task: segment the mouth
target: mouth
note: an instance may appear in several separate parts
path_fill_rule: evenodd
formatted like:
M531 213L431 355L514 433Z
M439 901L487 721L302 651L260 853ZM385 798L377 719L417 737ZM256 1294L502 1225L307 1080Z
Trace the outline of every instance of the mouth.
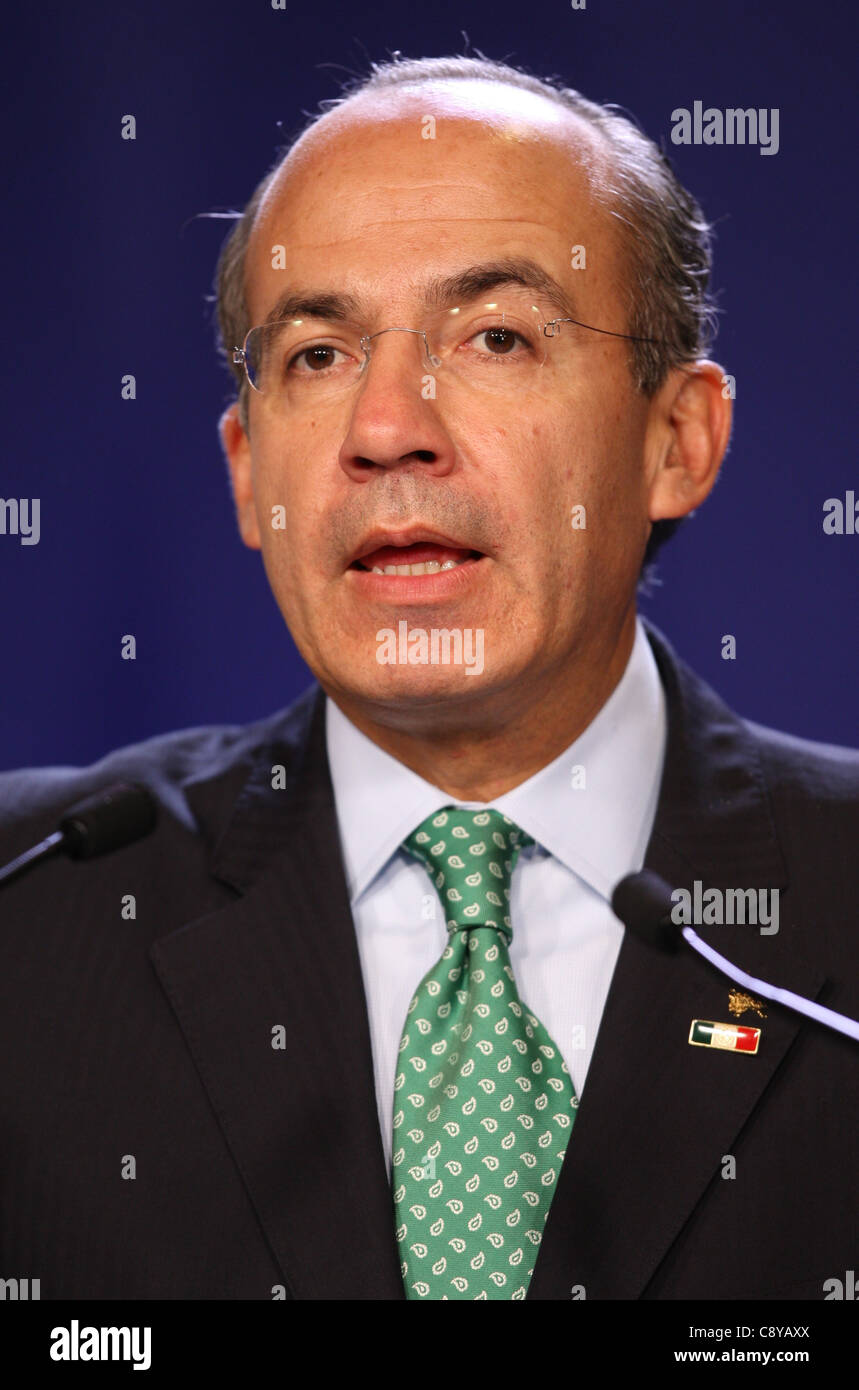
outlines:
M481 551L463 546L454 539L430 533L411 531L407 533L378 533L363 543L350 564L349 569L391 577L417 577L449 571L485 558Z
M356 597L367 601L412 606L455 600L471 595L490 563L490 557L479 550L463 544L463 539L413 527L401 532L376 531L360 545L346 570L346 575Z
M354 561L350 568L380 575L403 577L433 574L451 570L471 561L483 559L481 552L429 543L416 544L400 547L389 546L377 548L359 561Z

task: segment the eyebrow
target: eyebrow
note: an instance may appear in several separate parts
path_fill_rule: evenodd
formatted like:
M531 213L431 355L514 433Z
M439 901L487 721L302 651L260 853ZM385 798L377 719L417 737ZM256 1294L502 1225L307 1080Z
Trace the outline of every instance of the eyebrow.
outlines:
M528 258L505 258L472 266L449 276L432 276L425 283L423 289L423 306L432 309L452 307L462 302L470 302L484 294L500 287L514 285L529 289L546 301L563 316L575 318L577 314L575 301L554 278L536 262ZM280 295L263 320L264 326L285 319L310 318L339 322L356 321L370 316L368 303L354 294L311 289L301 290L289 288Z

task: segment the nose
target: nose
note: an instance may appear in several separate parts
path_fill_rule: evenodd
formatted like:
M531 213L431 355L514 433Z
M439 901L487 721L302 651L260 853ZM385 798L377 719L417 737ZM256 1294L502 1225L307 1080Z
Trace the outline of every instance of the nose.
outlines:
M369 359L364 369L339 456L340 467L355 481L365 481L379 469L419 466L435 475L444 476L455 466L455 448L436 405L436 369L429 363L423 334L418 331L383 330L368 341Z

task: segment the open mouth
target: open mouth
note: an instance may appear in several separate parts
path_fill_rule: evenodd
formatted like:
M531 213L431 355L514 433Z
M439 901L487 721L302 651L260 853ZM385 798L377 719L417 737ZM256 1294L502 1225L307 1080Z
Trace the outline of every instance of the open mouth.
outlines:
M446 571L483 558L482 552L433 542L416 542L405 546L385 545L363 555L352 563L350 568L390 576L418 576Z

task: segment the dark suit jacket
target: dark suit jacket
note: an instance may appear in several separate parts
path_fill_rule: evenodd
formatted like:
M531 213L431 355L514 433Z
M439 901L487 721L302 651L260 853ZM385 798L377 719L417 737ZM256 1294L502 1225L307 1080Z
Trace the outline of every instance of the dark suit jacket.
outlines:
M159 824L150 836L98 861L49 861L0 891L0 1278L40 1278L42 1298L272 1299L402 1299L390 1187L379 1133L365 995L343 870L324 740L323 696L315 685L288 710L249 726L190 729L117 751L89 769L54 768L0 776L0 863L55 829L59 814L79 797L121 776L146 782L161 802ZM769 1004L758 1055L739 1055L688 1045L690 1020L730 1021L727 982L690 951L664 957L625 934L580 1106L528 1294L530 1299L567 1299L582 1284L588 1299L824 1298L823 1283L857 1266L859 1044ZM859 755L768 731L736 717L648 625L668 700L669 736L661 794L646 863L675 885L779 888L780 931L767 937L750 925L704 927L699 934L749 972L858 1016ZM286 788L272 790L272 768L285 767ZM135 896L136 918L122 917L126 894ZM271 1046L276 1026L285 1029L285 1048Z

